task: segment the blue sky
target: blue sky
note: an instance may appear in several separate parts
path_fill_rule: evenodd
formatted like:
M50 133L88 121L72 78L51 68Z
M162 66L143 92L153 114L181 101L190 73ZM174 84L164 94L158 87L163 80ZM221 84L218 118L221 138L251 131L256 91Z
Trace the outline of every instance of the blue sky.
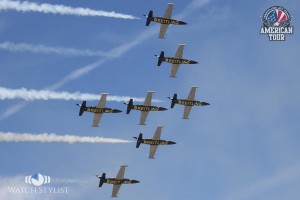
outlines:
M162 139L176 141L177 145L158 147L155 160L147 159L149 147L144 144L137 150L134 143L122 144L11 143L0 142L0 197L7 199L110 199L112 185L105 185L99 189L96 174L106 172L108 177L115 177L121 164L127 164L126 177L141 180L140 184L122 186L119 192L119 199L220 199L227 200L266 199L279 200L283 199L296 200L300 197L299 121L300 101L299 84L299 44L298 23L300 2L295 0L281 1L229 1L213 0L175 1L173 16L188 22L188 26L169 26L165 40L158 39L158 26L154 24L145 28L145 19L141 17L153 8L155 15L162 15L169 1L115 1L87 2L82 0L74 2L66 1L34 1L38 3L60 4L75 7L85 7L96 10L114 11L142 18L133 20L116 18L45 14L33 12L0 11L0 43L7 41L21 43L116 53L119 47L123 51L117 57L108 59L95 56L72 56L26 52L14 52L0 49L0 86L14 89L23 88L39 90L53 87L56 91L81 92L97 94L107 92L113 95L144 97L149 89L155 91L154 98L165 101L155 104L165 107L171 106L167 98L177 92L179 97L186 98L192 85L199 86L195 99L211 103L210 107L193 107L189 120L182 120L183 107L177 105L165 112L149 114L146 126L138 126L140 112L133 111L129 116L124 113L103 116L100 128L91 128L92 114L86 112L82 117L78 117L77 101L51 100L46 101L0 100L0 132L31 133L55 133L61 135L98 136L130 140L141 132L150 139L158 125L164 125ZM293 17L292 24L295 28L293 35L286 35L286 42L269 42L267 36L258 34L262 23L260 18L266 9L276 4L286 8ZM7 193L7 186L24 185L23 177L37 172L51 176L54 185L70 187L69 195L17 195ZM182 65L175 79L169 78L170 65L164 63L158 69L154 55L164 50L166 55L173 56L179 43L186 43L184 57L199 61L198 65ZM92 65L96 67L86 74L58 85L75 71ZM26 105L12 116L5 116L7 110L17 105ZM107 106L125 111L125 105L117 102L107 102ZM95 105L98 101L88 101L88 105Z

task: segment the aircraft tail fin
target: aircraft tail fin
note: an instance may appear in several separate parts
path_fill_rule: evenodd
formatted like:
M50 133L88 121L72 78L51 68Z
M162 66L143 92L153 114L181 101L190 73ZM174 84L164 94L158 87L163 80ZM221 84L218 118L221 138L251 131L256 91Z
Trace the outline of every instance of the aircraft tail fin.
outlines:
M157 66L160 66L162 63L164 56L164 51L161 51L160 55L158 57L158 61Z
M151 24L151 20L153 17L153 12L154 11L150 10L148 15L145 17L147 17L146 26L149 26L150 22Z
M171 107L172 109L175 105L177 100L177 95L176 92L173 96L173 98L168 97L172 102L171 103Z
M86 101L83 101L81 105L77 104L79 107L80 105L79 116L82 116L83 113L85 108L86 108Z
M127 110L126 114L129 114L133 106L133 99L130 99L129 103L127 105Z
M100 179L99 186L99 187L103 187L102 186L106 178L106 173L103 173L101 177L97 177Z
M139 148L140 145L142 140L142 133L140 133L138 139L137 137L137 141L136 148Z

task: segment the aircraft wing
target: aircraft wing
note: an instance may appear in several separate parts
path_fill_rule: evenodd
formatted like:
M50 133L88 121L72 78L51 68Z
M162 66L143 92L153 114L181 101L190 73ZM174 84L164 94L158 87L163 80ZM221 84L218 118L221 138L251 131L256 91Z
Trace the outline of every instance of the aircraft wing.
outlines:
M187 99L188 100L194 100L195 98L196 89L197 87L196 86L192 86L188 96Z
M175 58L180 59L182 59L183 52L185 44L179 44L178 48L175 55ZM175 77L180 65L181 64L172 64L171 73L170 77L171 75L171 77Z
M143 105L146 106L151 106L152 96L152 94L155 92L151 91L148 91ZM145 122L149 112L147 111L141 111L140 122L139 124L141 125L145 125Z
M171 73L170 77L175 77L177 72L179 68L179 64L172 64Z
M106 98L108 94L109 93L105 93L101 94L101 97L99 101L97 106L95 107L100 108L104 108L106 103ZM94 115L93 122L92 126L95 127L99 127L98 125L101 118L102 117L102 113L95 113Z
M152 139L155 140L160 140L161 132L161 131L163 127L164 126L158 126Z
M169 25L170 24L161 24L160 27L159 38L164 38L165 32L166 32Z
M99 125L98 125L100 120L102 116L102 112L101 114L99 113L94 113L93 123L92 126L95 127L99 127Z
M126 165L122 165L119 170L118 175L117 173L116 179L123 179L124 177L125 172L125 168L127 167ZM121 184L117 185L113 185L112 196L113 197L117 197L117 194L121 186Z
M108 94L109 93L105 93L101 94L101 97L99 101L97 106L95 107L100 108L104 108L106 103L106 98Z
M167 19L170 19L171 17L174 4L170 3L168 3L168 6L163 17ZM164 36L169 24L161 24L160 29L159 38L164 38Z
M184 110L183 119L190 119L188 117L190 112L192 108L192 106L185 106Z
M122 165L122 167L121 165L118 173L116 177L116 179L123 179L124 177L125 171L125 167L126 169L127 165Z
M146 97L143 105L146 106L151 106L152 96L152 94L155 92L151 91L149 91L148 90L147 95Z
M168 3L168 6L165 12L163 17L167 19L170 19L172 14L172 9L173 11L174 4L170 3Z
M150 159L154 159L154 155L157 149L158 145L150 145L150 149L149 156Z
M119 185L113 185L112 196L113 197L117 197L117 194L121 186L121 184Z
M185 44L179 44L178 48L175 55L175 58L180 59L182 59L183 52Z
M141 125L145 125L145 122L149 112L147 111L141 111L140 121L139 124Z

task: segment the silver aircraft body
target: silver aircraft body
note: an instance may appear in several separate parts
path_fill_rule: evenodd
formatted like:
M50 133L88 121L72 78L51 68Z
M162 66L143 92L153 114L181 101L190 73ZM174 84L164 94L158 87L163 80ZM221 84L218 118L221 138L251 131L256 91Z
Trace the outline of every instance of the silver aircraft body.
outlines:
M148 15L144 15L146 18L147 16L146 26L150 26L149 25L151 21L158 23L162 24L161 25L160 27L159 38L164 38L164 37L169 25L186 25L187 23L185 22L173 19L171 19L172 12L174 5L173 3L168 3L168 5L163 17L155 17L153 16L153 12L151 9Z
M133 137L137 140L136 147L137 148L139 148L140 144L146 144L150 145L149 159L154 159L154 156L157 149L158 145L169 145L176 144L175 142L171 141L162 140L160 139L161 133L163 126L158 126L154 134L152 139L143 139L143 136L141 132L138 137Z
M173 96L173 98L167 97L172 101L171 103L171 107L172 109L175 105L176 104L183 105L185 106L183 115L183 119L189 119L189 114L193 106L203 106L210 105L209 103L200 101L196 101L195 98L196 88L199 88L195 86L192 86L188 96L187 99L179 99L178 100L176 92Z
M131 100L127 103L123 103L127 105L127 110L126 114L129 114L131 110L131 109L136 110L142 111L141 112L139 125L145 125L146 123L145 124L148 115L150 111L163 111L167 110L167 109L163 107L153 106L151 104L153 91L148 91L143 105L134 105L133 103L133 99L129 99Z
M124 178L125 170L125 168L128 166L126 165L121 165L118 173L116 177L117 178L106 178L106 173L103 173L102 176L96 175L100 180L99 185L99 187L102 187L103 183L112 184L113 184L112 196L110 197L117 197L118 192L122 184L132 184L139 183L139 181L135 180L128 179Z
M99 101L97 106L95 107L91 107L93 106L87 107L86 105L86 101L83 101L82 104L78 104L76 105L80 106L79 116L83 116L81 115L85 112L90 112L94 113L94 116L92 126L95 127L99 127L98 125L103 114L104 113L118 113L122 112L121 110L108 108L105 107L106 101L106 99L108 95L108 93L102 93Z
M162 63L163 62L171 63L172 65L171 70L170 77L173 78L175 77L181 63L182 64L198 64L198 62L193 60L185 59L182 58L184 48L185 44L179 44L176 52L175 57L165 57L164 55L164 51L161 51L160 55L154 55L159 58L158 59L157 66L160 66Z

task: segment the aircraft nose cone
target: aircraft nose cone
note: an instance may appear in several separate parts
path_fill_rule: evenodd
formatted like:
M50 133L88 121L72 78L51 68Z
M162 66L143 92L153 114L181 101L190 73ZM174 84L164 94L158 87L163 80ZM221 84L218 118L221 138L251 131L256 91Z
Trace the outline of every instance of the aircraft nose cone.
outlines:
M176 142L170 141L168 141L168 144L173 145L171 144L176 144Z
M162 107L161 107L160 106L159 111L164 111L169 109Z
M190 61L191 64L198 64L198 62L196 61Z
M187 23L182 21L181 20L179 24L184 25L188 24Z
M206 106L204 105L210 105L210 104L206 102L202 102L202 105Z
M139 183L141 181L133 180L132 179L132 183Z
M114 108L113 113L118 113L123 112L121 110L115 109Z

